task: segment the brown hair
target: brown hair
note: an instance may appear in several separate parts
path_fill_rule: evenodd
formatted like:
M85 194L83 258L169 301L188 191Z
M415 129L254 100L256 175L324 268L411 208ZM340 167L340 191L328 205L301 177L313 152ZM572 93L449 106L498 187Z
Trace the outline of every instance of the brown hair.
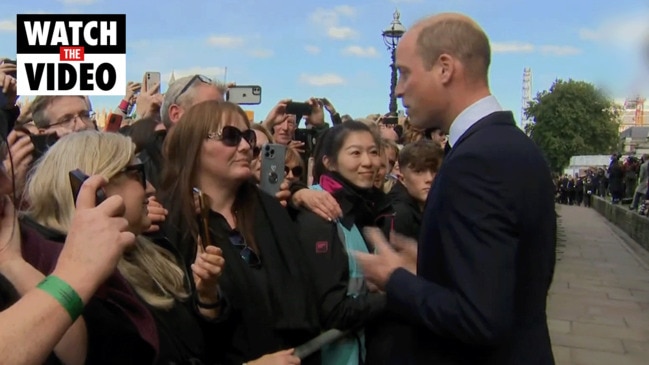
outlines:
M272 135L267 128L260 124L254 123L250 125L251 130L252 129L258 131L264 134L268 139L270 143L274 143L274 139Z
M432 170L434 173L438 171L444 157L444 151L439 144L427 139L422 139L418 141L407 145L399 152L398 162L399 167L402 171L407 168L417 171Z
M251 125L244 111L238 105L228 102L206 101L195 105L186 111L165 139L163 148L165 160L161 185L161 200L171 205L170 219L178 220L181 227L189 229L189 233L196 243L199 232L195 211L193 189L197 185L200 160L200 154L203 144L209 133L216 132L230 120L234 118L241 118L247 126ZM256 194L254 185L245 182L238 190L232 210L237 220L238 229L246 240L252 247L256 247L253 232L256 203Z
M29 111L31 114L31 118L36 126L39 128L47 128L52 122L45 116L45 112L48 106L51 105L54 100L66 96L58 96L38 95L34 100L29 107ZM84 99L84 101L88 106L89 110L88 100L83 96L75 96Z
M286 152L285 162L287 163L292 162L304 168L304 162L302 158L297 150L291 147L287 147Z
M458 59L465 66L469 75L486 82L488 78L488 71L491 59L491 53L490 44L487 36L477 23L465 16L457 14L441 14L422 22L420 32L417 38L417 51L422 58L426 68L430 70L441 54L448 54Z

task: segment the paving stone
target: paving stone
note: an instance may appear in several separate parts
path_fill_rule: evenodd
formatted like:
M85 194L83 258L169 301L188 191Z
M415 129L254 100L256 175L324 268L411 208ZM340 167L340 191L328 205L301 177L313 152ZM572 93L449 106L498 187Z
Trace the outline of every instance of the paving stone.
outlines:
M620 354L601 351L580 349L571 349L572 364L577 365L647 365L647 359L640 354Z
M550 331L556 365L649 365L649 266L637 260L637 255L631 253L626 244L610 227L603 217L593 210L581 207L559 206L560 222L560 246L553 284L550 289L547 302L548 327Z
M577 322L573 322L571 328L571 333L578 335L586 335L596 337L618 339L624 340L643 341L649 342L649 330L634 328L629 328L597 324L590 324Z

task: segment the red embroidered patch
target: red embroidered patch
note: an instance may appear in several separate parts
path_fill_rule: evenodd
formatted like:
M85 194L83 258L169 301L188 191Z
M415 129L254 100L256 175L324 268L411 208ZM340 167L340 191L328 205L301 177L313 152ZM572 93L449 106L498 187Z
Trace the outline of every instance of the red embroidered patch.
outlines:
M327 241L317 241L315 245L315 249L316 253L320 254L322 253L326 253L328 252L329 244Z

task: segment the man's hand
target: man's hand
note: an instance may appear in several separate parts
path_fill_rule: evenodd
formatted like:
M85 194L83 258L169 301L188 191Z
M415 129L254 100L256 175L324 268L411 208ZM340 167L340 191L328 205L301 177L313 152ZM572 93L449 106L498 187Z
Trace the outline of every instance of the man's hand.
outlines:
M137 92L141 90L142 84L131 81L130 80L127 84L125 95L123 100L130 101L134 97Z
M310 98L306 103L312 106L312 111L310 115L305 116L306 124L313 126L320 126L325 123L324 114L323 108L318 99L314 98Z
M288 147L293 149L297 151L299 153L304 153L305 151L305 146L304 142L295 140L291 140L293 141L290 141Z
M156 84L150 89L144 90L138 95L137 99L136 110L136 114L139 119L149 117L153 115L158 115L163 101L163 96L159 92L160 84Z
M0 108L11 108L15 106L17 99L17 86L16 79L4 72L0 69L0 88L2 88L2 93L7 97L7 103L4 105L0 105ZM11 67L12 67L15 72L15 65L9 64L1 64L0 68L4 66L11 66L3 69L5 70L11 71Z
M33 156L34 146L29 136L24 133L25 132L13 130L9 134L7 138L7 143L9 148L9 152L3 162L6 171L9 178L12 179L16 190L15 195L17 196L21 196L26 182L26 176L33 160Z
M107 182L103 177L95 175L84 181L78 194L76 208L64 246L59 258L54 274L60 277L76 289L86 302L99 285L105 281L114 271L118 262L127 248L132 247L135 241L135 235L128 231L128 222L124 217L125 207L123 199L118 195L111 196L96 207L96 191L104 186Z
M380 290L385 290L385 285L394 271L399 268L412 268L412 258L407 254L401 254L394 250L387 241L380 229L373 227L368 227L363 230L364 238L377 249L375 254L371 254L356 252L354 254L362 269L368 283L373 284Z
M329 114L333 114L332 115L336 113L336 110L333 104L326 98L322 98L320 99L322 103L322 104Z
M263 122L263 126L268 129L272 134L272 128L277 124L281 123L284 119L286 115L286 109L287 103L291 102L291 99L283 99L278 102L268 114Z

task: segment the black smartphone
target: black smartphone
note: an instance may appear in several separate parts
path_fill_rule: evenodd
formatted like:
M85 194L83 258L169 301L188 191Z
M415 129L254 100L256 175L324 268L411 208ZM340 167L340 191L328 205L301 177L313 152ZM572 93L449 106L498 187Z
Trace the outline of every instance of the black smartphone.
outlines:
M77 170L70 171L69 174L70 183L74 202L76 206L76 204L79 192L84 181L90 178L80 170L76 169ZM96 206L102 203L106 198L105 192L100 188L96 193Z
M312 107L311 105L307 103L295 102L289 102L286 106L286 114L295 115L310 115L312 112Z
M59 138L56 133L50 133L48 134L40 134L38 135L30 134L30 138L34 148L32 155L33 155L33 160L35 161L41 158L49 148L57 142Z
M317 138L316 132L314 130L305 128L299 128L295 130L294 140L302 142L304 145L305 154L309 157L315 149Z
M2 62L5 63L10 64L17 65L17 61L16 60L6 59ZM14 78L18 77L17 76L17 72L16 71L12 71L7 73L8 75L13 77Z

